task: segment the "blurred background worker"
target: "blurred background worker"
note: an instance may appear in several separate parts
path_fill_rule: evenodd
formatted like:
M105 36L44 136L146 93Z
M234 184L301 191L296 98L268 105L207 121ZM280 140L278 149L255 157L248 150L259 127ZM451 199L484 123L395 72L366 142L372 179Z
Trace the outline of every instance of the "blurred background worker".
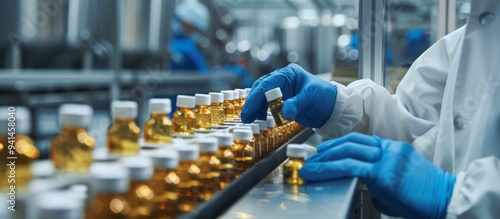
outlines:
M200 73L208 73L209 67L203 54L198 47L198 43L202 32L206 31L209 25L210 18L210 14L206 6L196 0L186 0L176 7L174 17L172 23L173 38L170 44L171 58L171 70L187 70L196 71Z

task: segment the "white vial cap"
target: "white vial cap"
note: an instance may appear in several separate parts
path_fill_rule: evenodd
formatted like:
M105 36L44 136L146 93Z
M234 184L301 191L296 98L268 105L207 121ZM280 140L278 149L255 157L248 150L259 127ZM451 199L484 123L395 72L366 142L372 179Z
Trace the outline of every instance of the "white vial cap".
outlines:
M61 125L75 127L84 128L88 128L90 125L92 118L93 111L91 107L89 105L79 104L64 104L60 106L59 111L59 117Z
M246 92L247 97L250 93L251 89L251 88L246 88L244 89Z
M241 140L250 141L252 139L253 135L252 136L252 131L245 129L237 129L233 131L233 135L235 140Z
M203 138L197 141L198 144L200 149L200 152L217 152L219 147L219 143L217 138L213 137L209 137L207 138Z
M195 94L195 105L200 105L209 106L211 103L211 95L201 94Z
M36 205L37 217L35 218L42 219L51 219L55 218L74 219L78 219L82 217L83 211L83 205L82 201L70 195L69 192L59 191L49 191L43 193L36 197Z
M260 128L259 124L253 123L249 124L243 124L243 126L247 126L250 127L253 134L259 134L260 132L259 128Z
M217 133L213 136L217 138L219 142L219 146L223 146L228 147L232 146L234 139L232 134L228 133Z
M196 145L178 145L175 147L179 154L179 159L182 161L197 161L199 158L199 147Z
M178 167L179 161L179 154L176 150L168 149L157 149L159 150L155 150L152 154L153 161L154 163L154 167L157 169L175 169Z
M214 102L217 103L223 103L224 99L224 94L215 92L210 92L209 94L211 97L211 102L214 103Z
M265 91L266 100L269 102L276 99L281 98L283 96L280 88L278 87L276 88L275 88L266 92Z
M153 98L149 100L149 113L158 113L167 114L171 113L171 100L168 98Z
M239 99L240 98L239 93L239 91L235 90L233 90L233 99Z
M127 119L135 119L137 116L137 103L133 101L113 101L112 104L112 114L114 118Z
M234 100L234 96L233 91L227 90L223 91L220 92L222 92L224 96L224 100Z
M267 116L266 123L267 123L267 127L270 128L274 128L275 126L275 122L274 117L270 116Z
M239 97L242 98L246 98L247 97L247 93L245 89L234 89L239 92Z
M153 163L151 159L147 157L139 156L130 156L128 157L124 157L120 159L120 160L124 166L128 169L130 177L132 181L145 181L150 180L153 174Z
M255 120L254 123L257 123L259 125L259 129L260 131L264 131L267 130L267 121L265 120Z
M12 107L10 111L9 110L10 107L0 107L0 129L4 132L0 134L4 134L7 132L2 130L7 130L9 119L11 120L15 119L15 125L16 133L21 134L29 134L31 130L31 118L30 113L28 109L24 107L20 107L16 106L17 107ZM9 116L9 112L11 112L13 116Z
M183 95L178 95L177 98L176 106L178 107L185 108L194 108L195 106L195 97L191 96Z
M103 192L113 194L122 194L127 192L129 188L130 181L130 177L128 171L124 166L117 162L111 163L98 163L90 168L92 179L92 188L97 192Z
M306 158L307 156L307 149L304 145L300 144L288 144L287 147L286 155L289 157L300 158Z
M272 116L272 113L269 111L267 111L267 116Z

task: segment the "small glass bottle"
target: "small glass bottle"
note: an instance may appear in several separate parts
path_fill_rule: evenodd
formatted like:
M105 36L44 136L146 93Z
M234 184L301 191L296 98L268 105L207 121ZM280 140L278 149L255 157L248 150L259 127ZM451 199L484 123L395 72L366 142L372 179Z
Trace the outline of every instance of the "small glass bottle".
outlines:
M167 98L162 99L158 98L153 98L149 100L149 108L150 118L145 122L144 127L144 141L150 143L154 143L163 144L172 142L172 138L171 131L172 122L167 115L171 113L171 100Z
M151 201L152 205L152 211L151 218L168 219L174 219L179 212L178 205L178 196L179 192L178 185L180 183L180 179L177 174L177 170L179 163L179 156L177 150L167 149L161 149L159 150L155 150L152 155L154 166L154 171L153 178L150 183L154 196Z
M28 184L32 178L31 164L38 158L40 154L33 140L28 135L31 131L31 117L28 109L23 107L0 107L0 126L2 130L0 133L0 159L3 162L0 166L0 191L9 190L11 185L15 184L16 188L18 192L23 191L27 188ZM15 175L11 174L11 168L15 168ZM10 163L15 160L15 165ZM12 151L16 154L11 154ZM16 156L16 159L11 158Z
M176 106L178 107L177 111L173 115L173 123L172 128L173 134L186 135L192 135L194 134L196 119L196 115L194 111L195 105L195 98L191 96L181 95L177 95L177 101Z
M252 138L249 143L252 147L254 150L254 162L257 163L260 161L262 152L261 141L259 140L260 138L260 132L259 128L260 128L259 124L255 123L250 123L252 124L243 124L243 126L247 126L251 128L252 134Z
M232 103L234 107L234 113L235 119L239 119L241 114L242 106L240 103L240 101L239 92L235 90L232 90L233 94L233 99Z
M260 157L261 160L265 158L267 156L268 146L268 140L267 125L267 121L265 120L256 120L253 122L259 124L259 132L260 130L259 137L259 144L261 148Z
M75 219L81 219L83 215L83 201L79 199L72 195L71 191L61 191L56 190L52 191L47 191L37 195L34 199L34 208L37 215L33 218L40 219L50 219L54 218Z
M246 90L244 89L234 89L239 92L239 103L241 107L242 108L246 100L247 94Z
M152 177L153 173L153 163L151 159L147 157L137 156L132 156L128 157L125 157L120 160L123 165L128 169L130 177L130 188L126 195L126 198L131 206L131 211L129 214L129 218L150 218L152 213L152 200L154 197L154 193L150 185L150 181Z
M233 143L233 135L229 133L218 133L213 136L218 139L219 147L218 151L216 155L220 162L220 188L223 189L229 185L234 179L233 169L234 167L234 160L235 156L231 150L231 147Z
M275 151L276 143L276 138L274 130L275 126L275 122L273 117L271 116L267 116L266 122L267 128L268 143L267 152L268 155L274 152Z
M95 194L92 198L89 206L86 212L85 219L106 218L111 218L122 219L129 218L129 216L132 211L132 207L126 197L126 194L129 189L130 183L129 173L124 166L118 163L99 163L91 168L91 188Z
M201 171L197 164L199 157L199 147L196 145L179 145L175 147L179 153L179 157L180 161L178 169L178 175L180 179L178 186L179 190L178 203L178 207L181 213L188 213L192 211L196 208L200 201L199 175Z
M234 95L232 91L226 90L224 91L222 91L224 98L223 106L225 115L225 120L234 120L235 116L235 109L233 104L232 103L234 99L233 95Z
M212 126L215 126L222 125L224 121L224 109L222 105L224 101L224 97L222 93L212 92L208 94L211 95L211 104L210 108L212 115L211 119L212 123Z
M195 106L196 104L195 110L196 118L195 129L200 130L211 130L212 120L211 122L212 117L212 113L210 109L211 101L211 95L201 94L196 94L195 97Z
M299 174L299 170L303 167L305 163L305 159L307 156L307 151L305 145L297 144L288 144L286 153L289 158L289 160L285 163L283 171L284 183L288 184L297 185L301 185L306 182L301 178Z
M200 149L200 157L198 163L200 170L199 179L200 185L200 198L205 201L210 200L220 189L220 168L221 162L217 156L217 152L219 148L218 139L213 137L209 137L198 140L198 144Z
M282 113L282 109L284 102L282 98L282 93L280 87L273 89L265 93L266 98L269 103L269 109L271 112L275 120L275 123L279 126L281 126L291 121L283 118Z
M133 101L112 101L112 112L114 119L114 121L108 129L107 136L107 148L109 153L111 154L127 156L130 155L136 155L139 150L139 145L138 141L140 136L140 129L134 121L137 116L137 103Z
M254 162L255 153L254 148L249 144L252 139L252 131L245 129L236 129L233 131L234 143L231 148L231 149L234 154L235 158L235 162L234 169L235 178L237 178L247 170L253 166Z
M59 115L61 127L61 132L51 140L50 156L53 163L57 170L65 172L78 172L83 173L88 171L88 169L93 161L92 151L93 151L95 142L93 138L88 134L87 129L89 127L92 117L92 109L89 105L71 104L63 104L59 110Z

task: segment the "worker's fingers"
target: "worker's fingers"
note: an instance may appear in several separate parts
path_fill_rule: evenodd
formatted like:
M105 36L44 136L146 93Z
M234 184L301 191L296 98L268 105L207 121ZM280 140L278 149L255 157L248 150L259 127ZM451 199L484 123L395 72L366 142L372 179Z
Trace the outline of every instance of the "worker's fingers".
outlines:
M295 120L298 114L303 112L306 108L310 106L311 102L311 98L309 93L305 90L301 90L297 95L286 100L283 106L282 111L283 117L290 120Z
M299 173L301 177L307 181L319 181L335 179L350 177L358 177L363 180L369 180L371 173L370 175L371 164L366 162L352 159L342 159L344 160L339 160L327 162L307 162L301 169Z
M318 146L318 153L320 153L329 149L343 144L346 142L353 142L364 145L368 146L379 147L380 143L379 138L375 136L372 136L353 132L347 135L327 141Z
M393 217L398 217L398 215L396 214L382 203L380 202L375 198L373 198L372 201L374 207L378 210L386 215Z
M324 162L329 161L340 160L348 158L369 162L374 162L378 161L381 157L381 149L377 147L372 147L361 144L351 142L347 142L339 146L330 148L329 150L323 151L307 159L307 162Z

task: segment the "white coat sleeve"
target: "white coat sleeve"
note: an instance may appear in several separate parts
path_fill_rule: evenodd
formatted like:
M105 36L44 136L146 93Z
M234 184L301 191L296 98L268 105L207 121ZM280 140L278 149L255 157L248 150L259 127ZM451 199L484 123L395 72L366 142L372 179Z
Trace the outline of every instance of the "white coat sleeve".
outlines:
M369 134L376 134L383 138L412 142L418 137L423 135L438 123L442 100L450 65L453 59L463 32L463 28L461 28L439 40L420 56L410 68L398 87L396 92L393 96L383 87L376 84L372 81L365 79L356 81L346 86L331 81L338 89L337 100L332 115L323 127L314 130L325 138L332 138L341 136L353 131Z
M465 172L458 172L452 196L447 211L447 219L462 218L498 218L500 214L500 160L495 157L487 157L485 158L477 159L470 164Z

